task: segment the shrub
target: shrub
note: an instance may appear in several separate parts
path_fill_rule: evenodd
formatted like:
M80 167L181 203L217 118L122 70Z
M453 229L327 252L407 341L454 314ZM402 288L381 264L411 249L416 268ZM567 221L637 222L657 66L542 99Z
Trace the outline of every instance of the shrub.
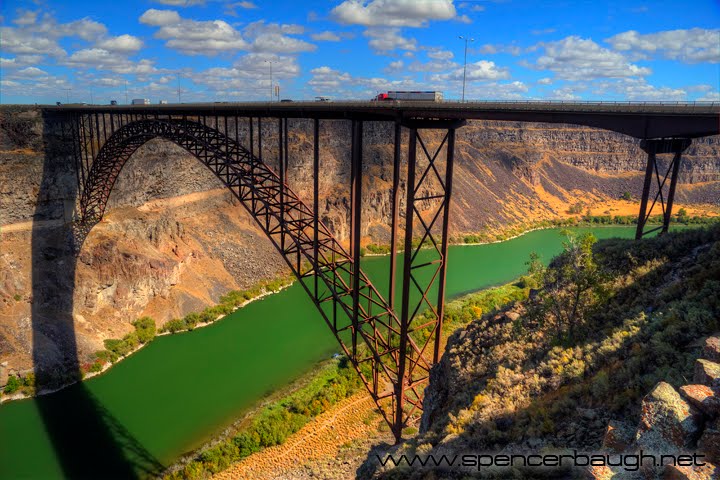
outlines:
M4 389L4 394L12 394L16 392L22 385L22 381L16 376L12 375L8 377L8 381Z
M132 323L136 330L137 337L140 343L144 344L149 342L153 340L155 336L156 332L156 328L155 321L150 317L145 316L139 319Z

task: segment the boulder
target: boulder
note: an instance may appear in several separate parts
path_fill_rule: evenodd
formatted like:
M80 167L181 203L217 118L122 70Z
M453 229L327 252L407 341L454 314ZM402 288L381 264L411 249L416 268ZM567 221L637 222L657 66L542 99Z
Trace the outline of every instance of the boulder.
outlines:
M703 466L688 467L684 466L666 466L662 478L664 480L720 480L720 473L715 465L707 463Z
M713 337L709 337L705 340L702 352L702 357L705 359L716 362L720 362L720 337L711 336Z
M602 449L615 453L620 453L626 450L633 440L633 430L625 423L614 420L610 420L606 428L602 444Z
M680 393L689 403L711 418L717 417L720 412L720 397L717 397L713 389L706 385L694 384L696 385L687 385L680 387Z
M686 402L672 386L665 382L659 382L651 392L643 398L641 419L635 437L637 445L650 453L659 454L669 454L676 453L691 446L699 435L702 427L702 415L697 409Z
M720 364L704 359L698 359L695 364L694 377L695 383L707 385L712 388L720 388Z
M720 421L716 420L712 425L706 427L698 443L698 451L706 456L706 460L715 463L720 463Z

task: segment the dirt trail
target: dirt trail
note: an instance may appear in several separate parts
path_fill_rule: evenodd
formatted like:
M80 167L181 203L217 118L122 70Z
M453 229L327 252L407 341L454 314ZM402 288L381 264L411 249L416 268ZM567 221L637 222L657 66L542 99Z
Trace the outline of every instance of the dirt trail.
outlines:
M245 459L213 477L216 480L258 480L285 479L303 465L311 461L335 458L341 448L354 440L366 437L377 430L376 422L363 422L372 415L375 405L368 393L363 391L346 399L330 410L320 415L289 438L283 445L267 448Z

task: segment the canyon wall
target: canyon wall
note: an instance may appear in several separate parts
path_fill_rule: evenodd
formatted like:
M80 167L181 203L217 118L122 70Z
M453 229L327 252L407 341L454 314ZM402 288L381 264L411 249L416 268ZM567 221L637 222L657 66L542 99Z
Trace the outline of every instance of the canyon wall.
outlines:
M160 323L212 304L228 290L242 288L287 271L284 262L247 213L206 167L180 147L163 140L152 140L139 149L126 164L113 189L105 219L91 230L76 263L70 252L67 222L72 218L76 187L71 146L63 139L58 125L44 120L40 110L29 107L1 107L0 112L0 360L19 370L30 369L41 351L45 364L61 369L74 354L84 360L108 338L118 338L132 329L128 323L142 315L151 315ZM636 140L611 132L577 126L470 121L457 135L451 232L454 236L500 229L521 223L564 216L568 206L580 200L603 211L607 201L616 202L627 191L635 198L624 206L636 212L645 158ZM388 242L389 230L393 134L386 124L369 122L364 129L363 233L366 242ZM324 120L321 124L321 218L342 241L347 239L349 224L349 122ZM720 136L696 140L685 155L676 202L716 210L720 202ZM312 121L290 120L289 185L304 199L312 200ZM277 164L276 122L265 122L263 132L263 158L272 166ZM440 132L422 132L427 148L432 151L441 143ZM241 142L247 135L247 124L238 125ZM62 347L69 342L76 342L71 350Z

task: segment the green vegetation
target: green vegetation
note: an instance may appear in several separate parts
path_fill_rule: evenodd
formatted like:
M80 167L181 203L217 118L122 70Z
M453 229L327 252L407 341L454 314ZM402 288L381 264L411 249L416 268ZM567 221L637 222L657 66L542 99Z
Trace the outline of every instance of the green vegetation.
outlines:
M619 197L623 200L630 201L632 198L632 196L630 192L626 191Z
M126 335L121 339L106 339L104 342L105 349L94 353L94 361L81 365L81 372L83 376L90 372L100 372L107 363L114 363L120 358L126 356L134 351L141 345L149 343L155 338L156 330L155 321L150 317L143 317L132 323L136 330Z
M389 244L387 245L369 244L366 248L369 253L371 254L378 255L382 255L389 254L391 249Z
M19 391L21 393L28 396L33 395L35 390L35 377L34 373L28 373L23 377L16 375L11 375L8 377L8 381L2 393L10 395Z
M478 449L497 448L534 437L542 437L557 447L592 448L601 439L604 429L587 427L576 431L570 446L564 431L587 423L577 408L594 409L605 423L609 417L636 423L641 399L660 379L677 386L687 383L699 352L697 340L720 328L720 224L708 227L681 231L639 241L617 239L595 242L591 235L568 237L563 253L554 259L545 270L531 257L527 278L520 282L533 282L539 286L528 299L517 307L527 311L513 322L487 313L468 328L465 336L455 340L446 354L448 365L464 365L449 382L463 385L461 392L452 396L444 407L445 414L422 441L435 442L450 433L455 433Z
M474 234L467 234L460 237L451 237L450 242L454 244L472 244L504 241L534 229L566 227L584 227L602 225L637 225L637 215L590 215L587 211L584 216L547 220L517 225L497 234L482 233ZM684 209L680 209L673 222L685 225L712 225L720 222L720 217L698 216L688 216ZM661 225L663 221L662 215L653 215L648 220L649 225ZM686 213L681 215L681 211Z
M296 432L313 418L354 393L363 385L346 357L327 363L315 373L307 385L285 397L263 408L252 420L249 425L242 429L232 438L204 451L193 461L187 464L183 469L164 476L167 480L182 479L202 479L228 468L231 464L265 448L282 444L291 435Z
M22 298L23 297L19 294L15 294L13 297L13 299L17 302L19 302Z
M567 213L572 214L580 214L585 206L584 202L577 202L568 208Z
M221 297L218 305L207 308L199 313L191 313L180 319L174 319L166 322L160 330L161 333L167 332L174 333L193 330L199 324L207 324L216 321L217 319L230 313L247 301L257 297L267 292L274 292L292 283L292 277L283 277L275 280L263 281L248 289L240 291L232 291Z

